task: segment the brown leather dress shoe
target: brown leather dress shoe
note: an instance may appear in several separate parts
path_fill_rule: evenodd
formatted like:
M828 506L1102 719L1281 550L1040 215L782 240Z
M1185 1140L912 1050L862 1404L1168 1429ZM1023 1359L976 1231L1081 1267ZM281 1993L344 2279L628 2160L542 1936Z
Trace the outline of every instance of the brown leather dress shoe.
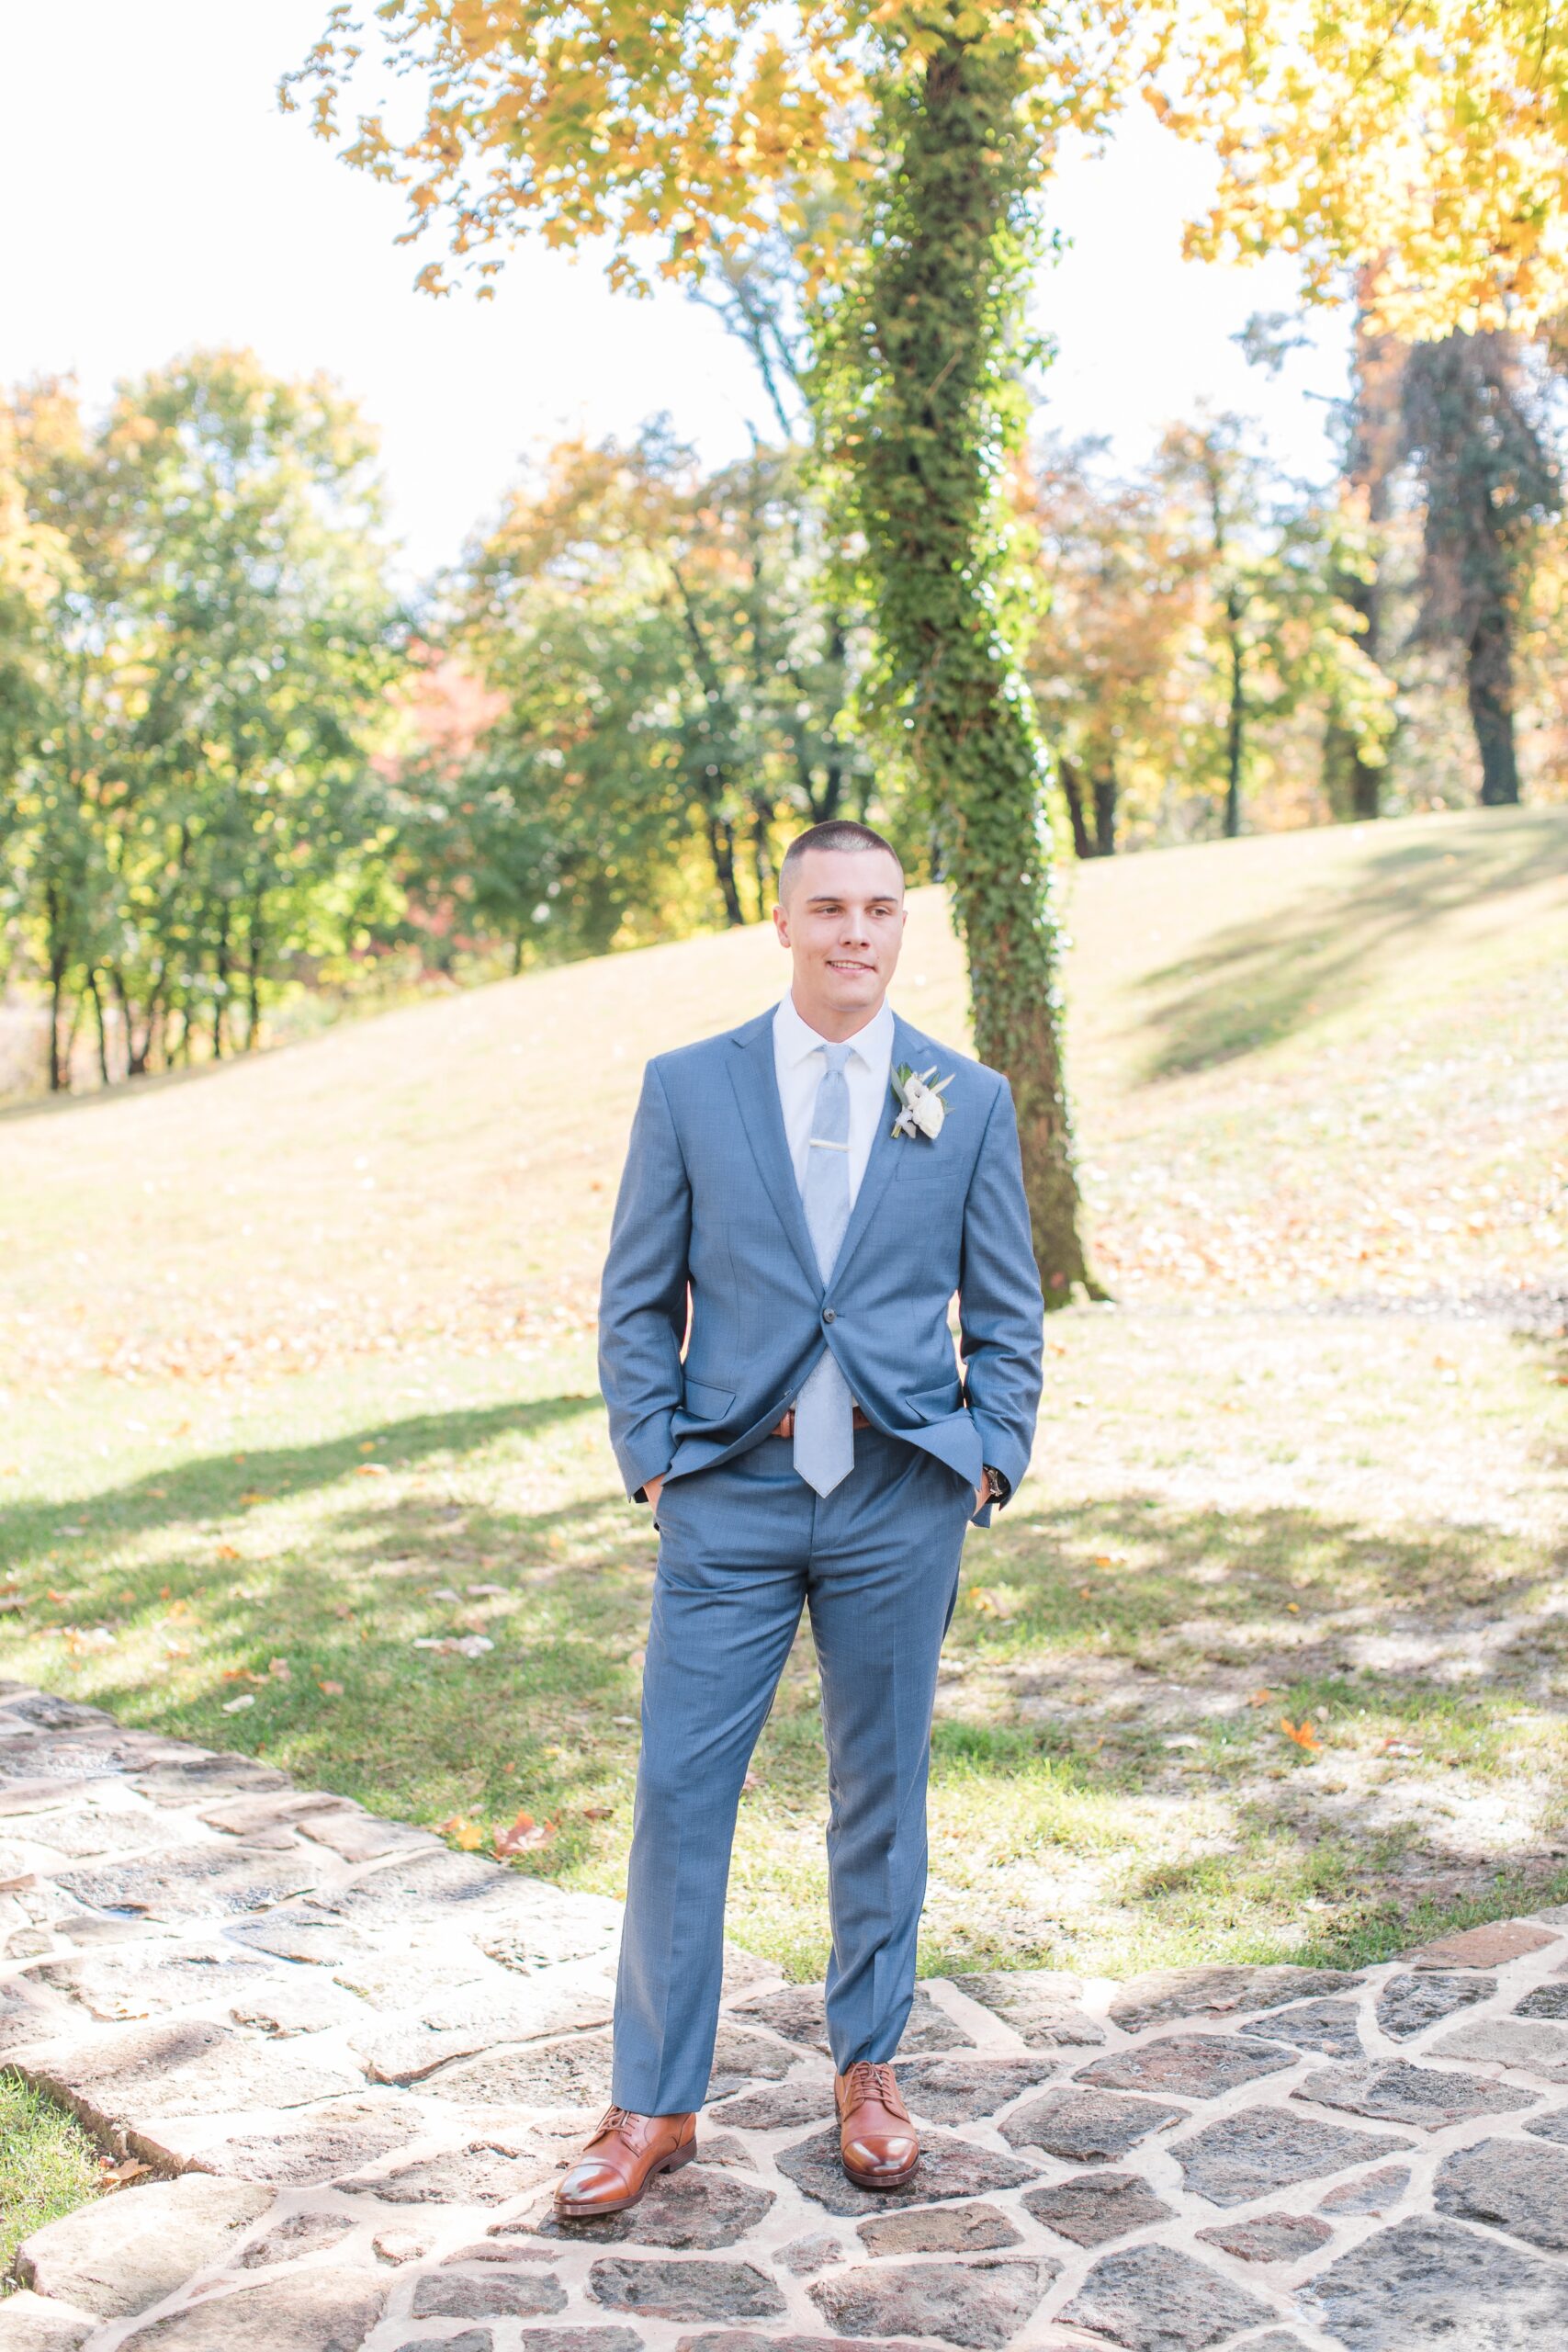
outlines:
M682 2167L696 2154L695 2113L648 2117L611 2106L586 2143L582 2154L556 2188L555 2211L561 2219L586 2220L615 2214L637 2203L653 2177Z
M840 2128L840 2153L844 2172L853 2184L871 2190L895 2189L909 2179L919 2163L919 2144L889 2064L861 2061L835 2079L835 2095Z

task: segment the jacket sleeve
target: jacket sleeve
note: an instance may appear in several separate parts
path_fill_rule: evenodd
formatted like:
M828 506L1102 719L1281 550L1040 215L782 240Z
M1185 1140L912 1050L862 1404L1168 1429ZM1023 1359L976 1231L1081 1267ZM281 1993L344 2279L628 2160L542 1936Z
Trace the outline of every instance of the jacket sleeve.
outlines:
M999 1471L1015 1492L1029 1466L1042 1385L1043 1308L1022 1176L1016 1119L1010 1089L1004 1080L998 1086L965 1201L959 1297L966 1402L982 1442L984 1461ZM980 1524L988 1521L988 1506L976 1515Z
M644 1500L647 1480L664 1476L672 1459L671 1418L682 1396L682 1351L687 1323L691 1189L669 1102L656 1063L648 1064L618 1195L601 1290L599 1326L599 1370L612 1442L629 1495Z

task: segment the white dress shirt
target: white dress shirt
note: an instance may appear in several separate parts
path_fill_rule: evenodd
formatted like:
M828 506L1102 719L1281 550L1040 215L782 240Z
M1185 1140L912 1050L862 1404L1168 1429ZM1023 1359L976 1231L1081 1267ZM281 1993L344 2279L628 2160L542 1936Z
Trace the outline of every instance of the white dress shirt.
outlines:
M802 1018L788 993L776 1009L773 1023L774 1066L786 1137L796 1179L803 1196L816 1099L827 1065L822 1049L827 1041ZM850 1097L849 1170L852 1207L866 1168L879 1120L886 1116L890 1125L896 1108L890 1092L894 1017L886 1000L874 1016L852 1039L844 1070Z

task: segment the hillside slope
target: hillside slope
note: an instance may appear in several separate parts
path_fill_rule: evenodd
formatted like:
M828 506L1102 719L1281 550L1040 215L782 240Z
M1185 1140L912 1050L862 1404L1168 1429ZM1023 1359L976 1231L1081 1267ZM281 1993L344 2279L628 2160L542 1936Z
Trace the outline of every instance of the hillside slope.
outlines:
M1071 1069L1101 1260L1121 1292L1239 1286L1278 1293L1529 1285L1562 1241L1562 1165L1568 1127L1568 810L1448 816L1160 852L1069 872ZM544 972L350 1024L270 1057L0 1118L0 1353L17 1372L289 1370L361 1353L533 1344L588 1316L626 1132L647 1055L745 1018L780 992L787 970L768 930L758 928ZM962 966L940 891L916 892L897 1001L939 1036L965 1040Z

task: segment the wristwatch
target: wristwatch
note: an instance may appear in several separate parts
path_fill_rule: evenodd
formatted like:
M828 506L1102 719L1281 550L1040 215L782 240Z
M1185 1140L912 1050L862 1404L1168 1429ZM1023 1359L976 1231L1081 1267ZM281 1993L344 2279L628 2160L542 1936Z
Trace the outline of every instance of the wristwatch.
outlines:
M1001 1472L992 1465L986 1464L983 1475L987 1485L989 1501L999 1504L1005 1503L1010 1495L1011 1489L1010 1483Z

